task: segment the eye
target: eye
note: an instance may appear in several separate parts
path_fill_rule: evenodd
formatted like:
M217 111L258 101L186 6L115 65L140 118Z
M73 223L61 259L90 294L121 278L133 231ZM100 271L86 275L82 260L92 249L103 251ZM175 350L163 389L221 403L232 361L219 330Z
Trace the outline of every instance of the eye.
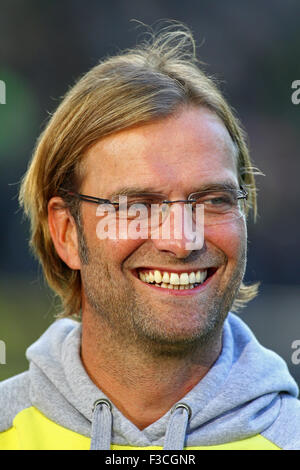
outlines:
M206 194L200 194L193 199L197 200L196 204L201 204L205 205L206 209L228 210L231 209L237 205L237 199L235 194L230 192L210 192Z
M221 195L223 196L212 196L203 201L205 202L203 203L210 203L214 205L222 205L224 204L229 205L233 205L234 203L234 198L230 197L226 195Z
M136 204L137 206L140 205L144 206L147 208L151 208L151 205L159 202L152 200L148 200L142 199L144 200L129 200L127 201L127 205L128 209L135 206Z
M121 218L127 218L128 220L132 220L137 218L141 220L148 219L151 214L152 209L153 211L153 207L154 201L151 199L139 199L133 198L135 199L128 199L125 205L121 204L118 208L118 216Z

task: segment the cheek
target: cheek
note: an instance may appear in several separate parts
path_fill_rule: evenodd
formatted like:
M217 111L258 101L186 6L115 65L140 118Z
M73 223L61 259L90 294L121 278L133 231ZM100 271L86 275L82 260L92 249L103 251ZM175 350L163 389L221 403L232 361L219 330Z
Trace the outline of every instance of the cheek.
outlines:
M247 235L246 226L244 220L240 218L240 220L230 223L211 226L205 228L205 239L207 243L209 243L224 253L228 260L232 259L233 260L238 259L243 256L245 256L247 243Z
M138 240L121 240L116 237L119 231L114 229L114 223L111 222L111 217L106 215L100 217L96 209L92 205L88 207L84 207L83 216L84 233L89 248L91 248L93 252L102 253L102 256L110 258L119 258L121 259L132 251L137 244L138 247Z
M110 260L108 261L114 265L116 269L121 269L124 262L127 258L131 256L140 245L146 241L144 240L98 240L98 244L102 254L104 254L105 258Z
M137 240L126 240L115 238L113 231L108 237L108 233L105 237L99 228L99 216L98 218L94 216L85 218L85 234L88 246L93 255L93 258L99 258L102 262L106 262L110 267L110 269L116 269L118 270L126 258L130 256L145 240L141 239Z

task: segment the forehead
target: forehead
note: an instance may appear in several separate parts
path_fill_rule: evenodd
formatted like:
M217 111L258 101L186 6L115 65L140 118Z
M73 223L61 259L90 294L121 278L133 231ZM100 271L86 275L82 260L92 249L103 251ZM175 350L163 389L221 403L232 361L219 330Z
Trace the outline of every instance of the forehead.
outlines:
M89 149L85 157L84 167L85 177L83 184L83 188L88 194L92 192L100 196L107 197L111 194L116 193L124 187L148 188L169 194L178 191L191 192L204 185L227 181L238 182L236 163L235 149L231 138L226 128L220 119L212 112L204 108L187 108L172 116L132 128L124 130L102 139Z

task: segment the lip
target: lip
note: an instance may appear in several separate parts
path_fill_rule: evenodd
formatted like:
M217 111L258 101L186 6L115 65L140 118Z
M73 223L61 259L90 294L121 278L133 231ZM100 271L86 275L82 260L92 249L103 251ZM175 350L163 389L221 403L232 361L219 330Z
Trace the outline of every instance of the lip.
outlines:
M186 273L195 272L198 270L205 270L205 268L192 269L186 270L178 270L163 269L155 267L145 267L141 268L135 269L132 272L134 276L138 279L139 282L148 287L154 290L154 292L159 292L164 295L187 296L195 295L205 289L211 281L215 275L219 268L215 267L207 268L208 272L210 269L211 273L208 276L205 282L196 287L192 289L178 290L171 289L158 287L152 284L143 282L139 279L138 272L151 270L158 269L162 271L181 273L188 272Z

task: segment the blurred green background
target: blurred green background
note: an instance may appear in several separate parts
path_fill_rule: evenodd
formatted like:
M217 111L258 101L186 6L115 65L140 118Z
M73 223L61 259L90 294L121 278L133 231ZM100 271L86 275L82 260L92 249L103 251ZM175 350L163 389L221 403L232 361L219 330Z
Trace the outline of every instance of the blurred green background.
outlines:
M5 342L6 348L6 365L0 364L0 380L4 379L28 369L28 364L25 355L25 349L38 338L48 325L52 323L55 311L54 301L45 287L42 282L39 286L37 282L28 282L28 280L15 278L10 280L1 279L0 292L0 310L2 315L1 322L1 339Z
M105 56L134 45L141 31L130 19L136 19L147 24L166 18L182 21L191 28L198 44L198 57L206 63L206 70L219 79L225 95L236 110L248 134L253 163L267 176L258 178L260 216L256 225L249 223L249 249L246 281L261 281L260 295L241 314L262 343L283 356L296 380L300 385L300 366L292 363L292 342L300 338L299 236L300 232L299 204L300 194L299 176L300 172L300 105L294 105L291 100L291 82L300 78L300 30L299 26L300 4L298 0L254 0L250 2L235 0L189 0L185 2L177 0L116 0L111 2L68 0L0 0L0 79L6 82L6 105L0 105L0 208L1 212L0 249L0 339L6 343L6 365L0 365L0 381L26 369L25 349L49 326L58 310L52 295L44 284L41 271L28 248L28 225L18 207L18 189L38 136L63 95L76 79Z

